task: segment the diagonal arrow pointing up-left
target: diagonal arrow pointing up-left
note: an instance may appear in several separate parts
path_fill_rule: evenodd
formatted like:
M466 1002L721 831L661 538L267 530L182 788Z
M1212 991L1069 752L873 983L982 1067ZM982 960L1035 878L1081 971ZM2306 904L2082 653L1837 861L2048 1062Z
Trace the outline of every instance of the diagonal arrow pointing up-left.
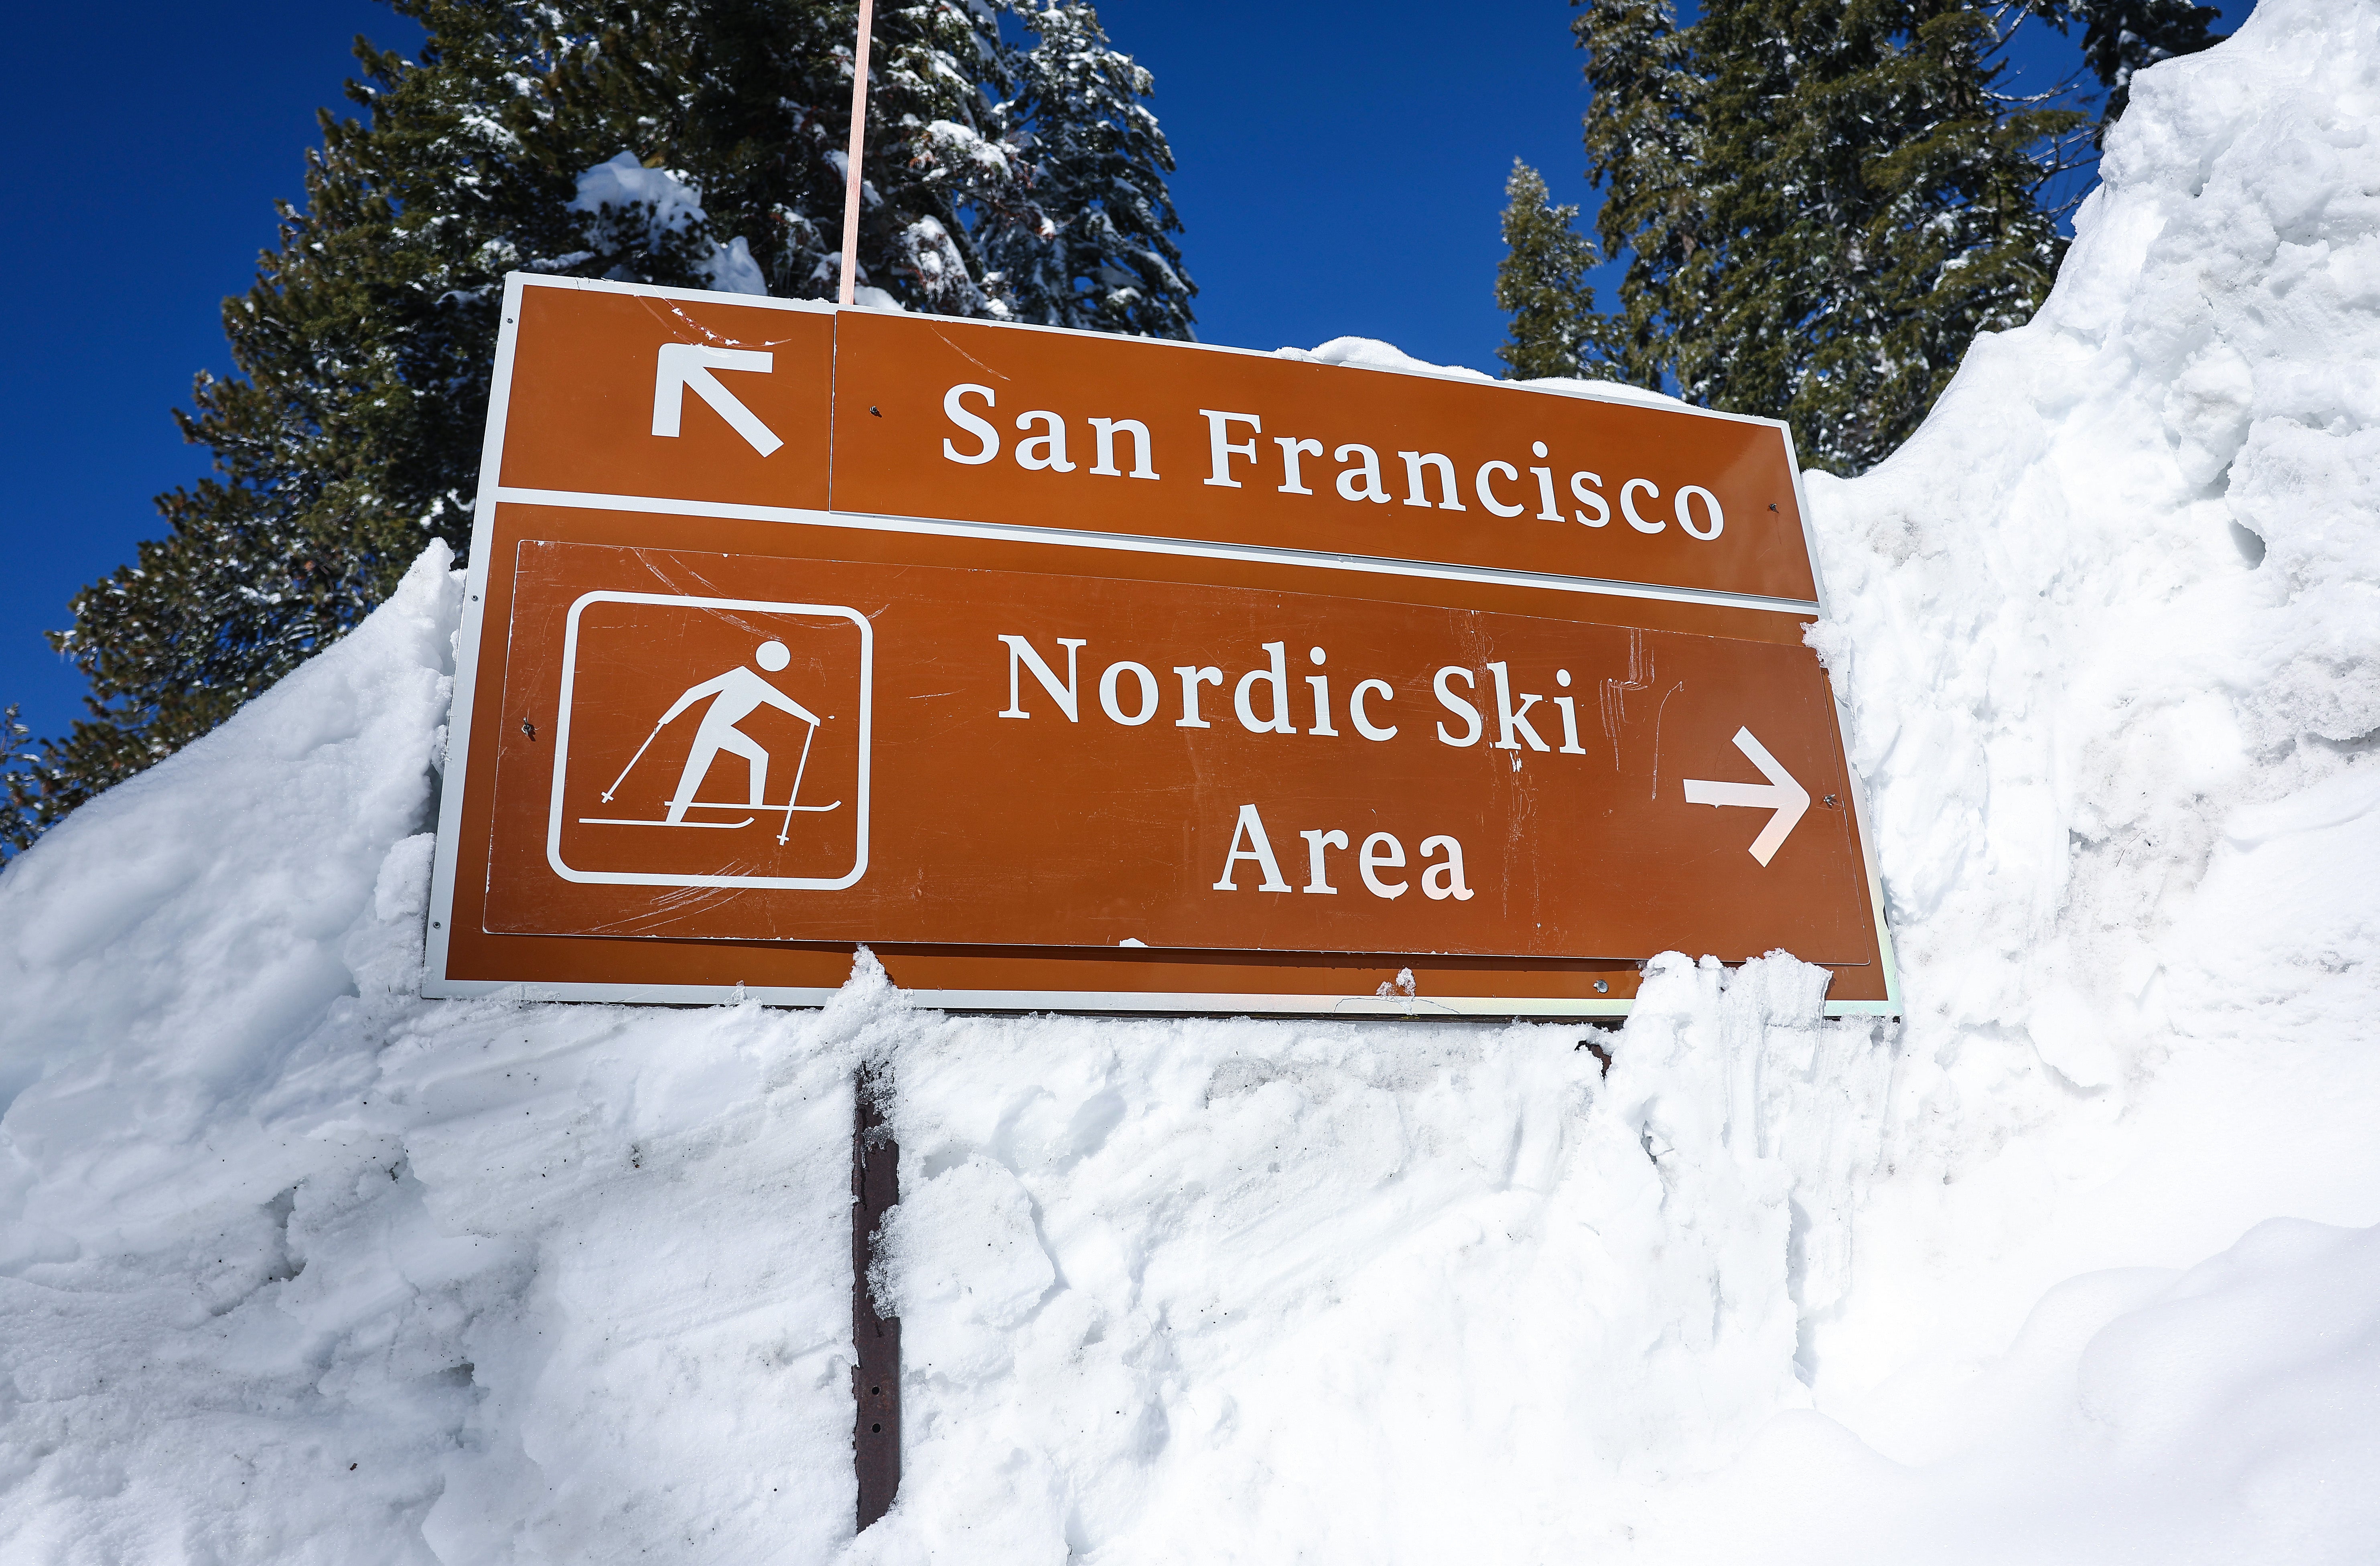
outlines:
M764 458L783 443L713 376L713 369L766 373L772 371L773 354L762 351L718 348L700 345L671 343L661 346L656 374L651 433L672 438L680 435L683 393L690 388Z

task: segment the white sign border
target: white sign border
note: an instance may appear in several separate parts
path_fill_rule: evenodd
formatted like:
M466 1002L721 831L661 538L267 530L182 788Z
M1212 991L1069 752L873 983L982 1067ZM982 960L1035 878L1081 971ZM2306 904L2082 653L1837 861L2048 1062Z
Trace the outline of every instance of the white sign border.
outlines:
M567 617L548 819L547 860L559 878L575 883L682 887L747 887L788 890L842 890L856 883L866 873L869 856L869 780L872 709L872 625L862 613L845 606L599 589L583 594L572 605ZM861 642L855 858L853 869L840 878L729 876L594 871L576 869L563 861L561 842L577 647L581 613L589 604L620 602L736 610L845 620L858 627Z

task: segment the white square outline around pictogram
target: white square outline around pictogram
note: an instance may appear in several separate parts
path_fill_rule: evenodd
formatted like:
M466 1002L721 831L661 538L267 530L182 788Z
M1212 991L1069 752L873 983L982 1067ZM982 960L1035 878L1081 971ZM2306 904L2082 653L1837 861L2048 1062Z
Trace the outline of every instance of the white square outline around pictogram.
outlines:
M864 614L847 606L618 591L599 591L584 594L572 604L567 616L546 852L550 868L564 880L579 883L665 886L747 887L797 890L837 890L852 886L864 876L868 862L870 729L872 681L872 625ZM844 618L857 625L861 637L855 863L849 873L836 879L650 873L576 870L564 862L561 844L577 636L581 613L590 605L608 601Z

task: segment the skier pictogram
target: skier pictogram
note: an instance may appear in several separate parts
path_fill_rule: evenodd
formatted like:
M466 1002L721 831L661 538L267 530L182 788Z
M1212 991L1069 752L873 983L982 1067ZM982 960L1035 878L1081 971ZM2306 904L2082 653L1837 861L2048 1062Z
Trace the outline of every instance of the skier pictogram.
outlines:
M821 720L749 668L740 664L721 674L686 688L666 710L601 798L609 804L661 732L697 703L709 699L665 814L660 819L579 818L581 824L652 826L734 830L750 825L764 811L783 813L777 843L786 844L794 813L833 811L843 803L798 804L798 791ZM788 798L782 806L765 803L771 758L769 750L736 726L765 705L781 710L808 725ZM748 804L706 802L696 797L722 751L745 759L748 771ZM787 667L791 657L784 644L773 639L760 644L752 660L764 672L775 674ZM688 812L747 810L741 821L687 820Z

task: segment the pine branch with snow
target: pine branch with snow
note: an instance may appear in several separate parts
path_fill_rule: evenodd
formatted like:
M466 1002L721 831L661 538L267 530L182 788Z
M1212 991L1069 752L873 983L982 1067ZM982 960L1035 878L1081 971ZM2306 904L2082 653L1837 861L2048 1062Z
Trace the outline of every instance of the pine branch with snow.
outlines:
M1510 337L1496 350L1512 378L1525 380L1586 375L1590 365L1602 371L1604 323L1585 278L1599 261L1592 242L1572 228L1578 208L1552 203L1541 175L1517 158L1506 187L1509 200L1500 224L1508 253L1498 270L1495 289L1497 306L1512 317Z
M354 119L322 115L322 144L307 156L305 200L280 207L280 235L250 289L224 310L235 377L200 376L181 429L213 455L213 474L158 499L167 530L71 602L72 624L51 639L92 681L92 712L65 738L45 742L42 788L7 803L5 832L28 839L88 797L170 754L356 625L431 540L467 551L505 273L515 271L822 299L837 290L856 12L855 0L390 0L430 38L418 59L358 43ZM1027 48L1002 39L1000 10L974 0L897 0L877 8L858 262L860 282L906 310L1181 336L1190 323L1165 175L1172 156L1146 104L1148 74L1108 44L1087 4L1019 11L1038 40ZM1053 237L1030 255L1015 213Z
M1170 146L1144 100L1154 91L1151 74L1109 43L1092 6L1045 0L1017 7L1035 40L1016 62L1015 89L995 117L1014 154L1015 182L984 212L981 248L1018 320L1078 329L1185 339L1194 335L1190 300L1196 292L1172 236L1182 228L1163 177L1175 167Z

